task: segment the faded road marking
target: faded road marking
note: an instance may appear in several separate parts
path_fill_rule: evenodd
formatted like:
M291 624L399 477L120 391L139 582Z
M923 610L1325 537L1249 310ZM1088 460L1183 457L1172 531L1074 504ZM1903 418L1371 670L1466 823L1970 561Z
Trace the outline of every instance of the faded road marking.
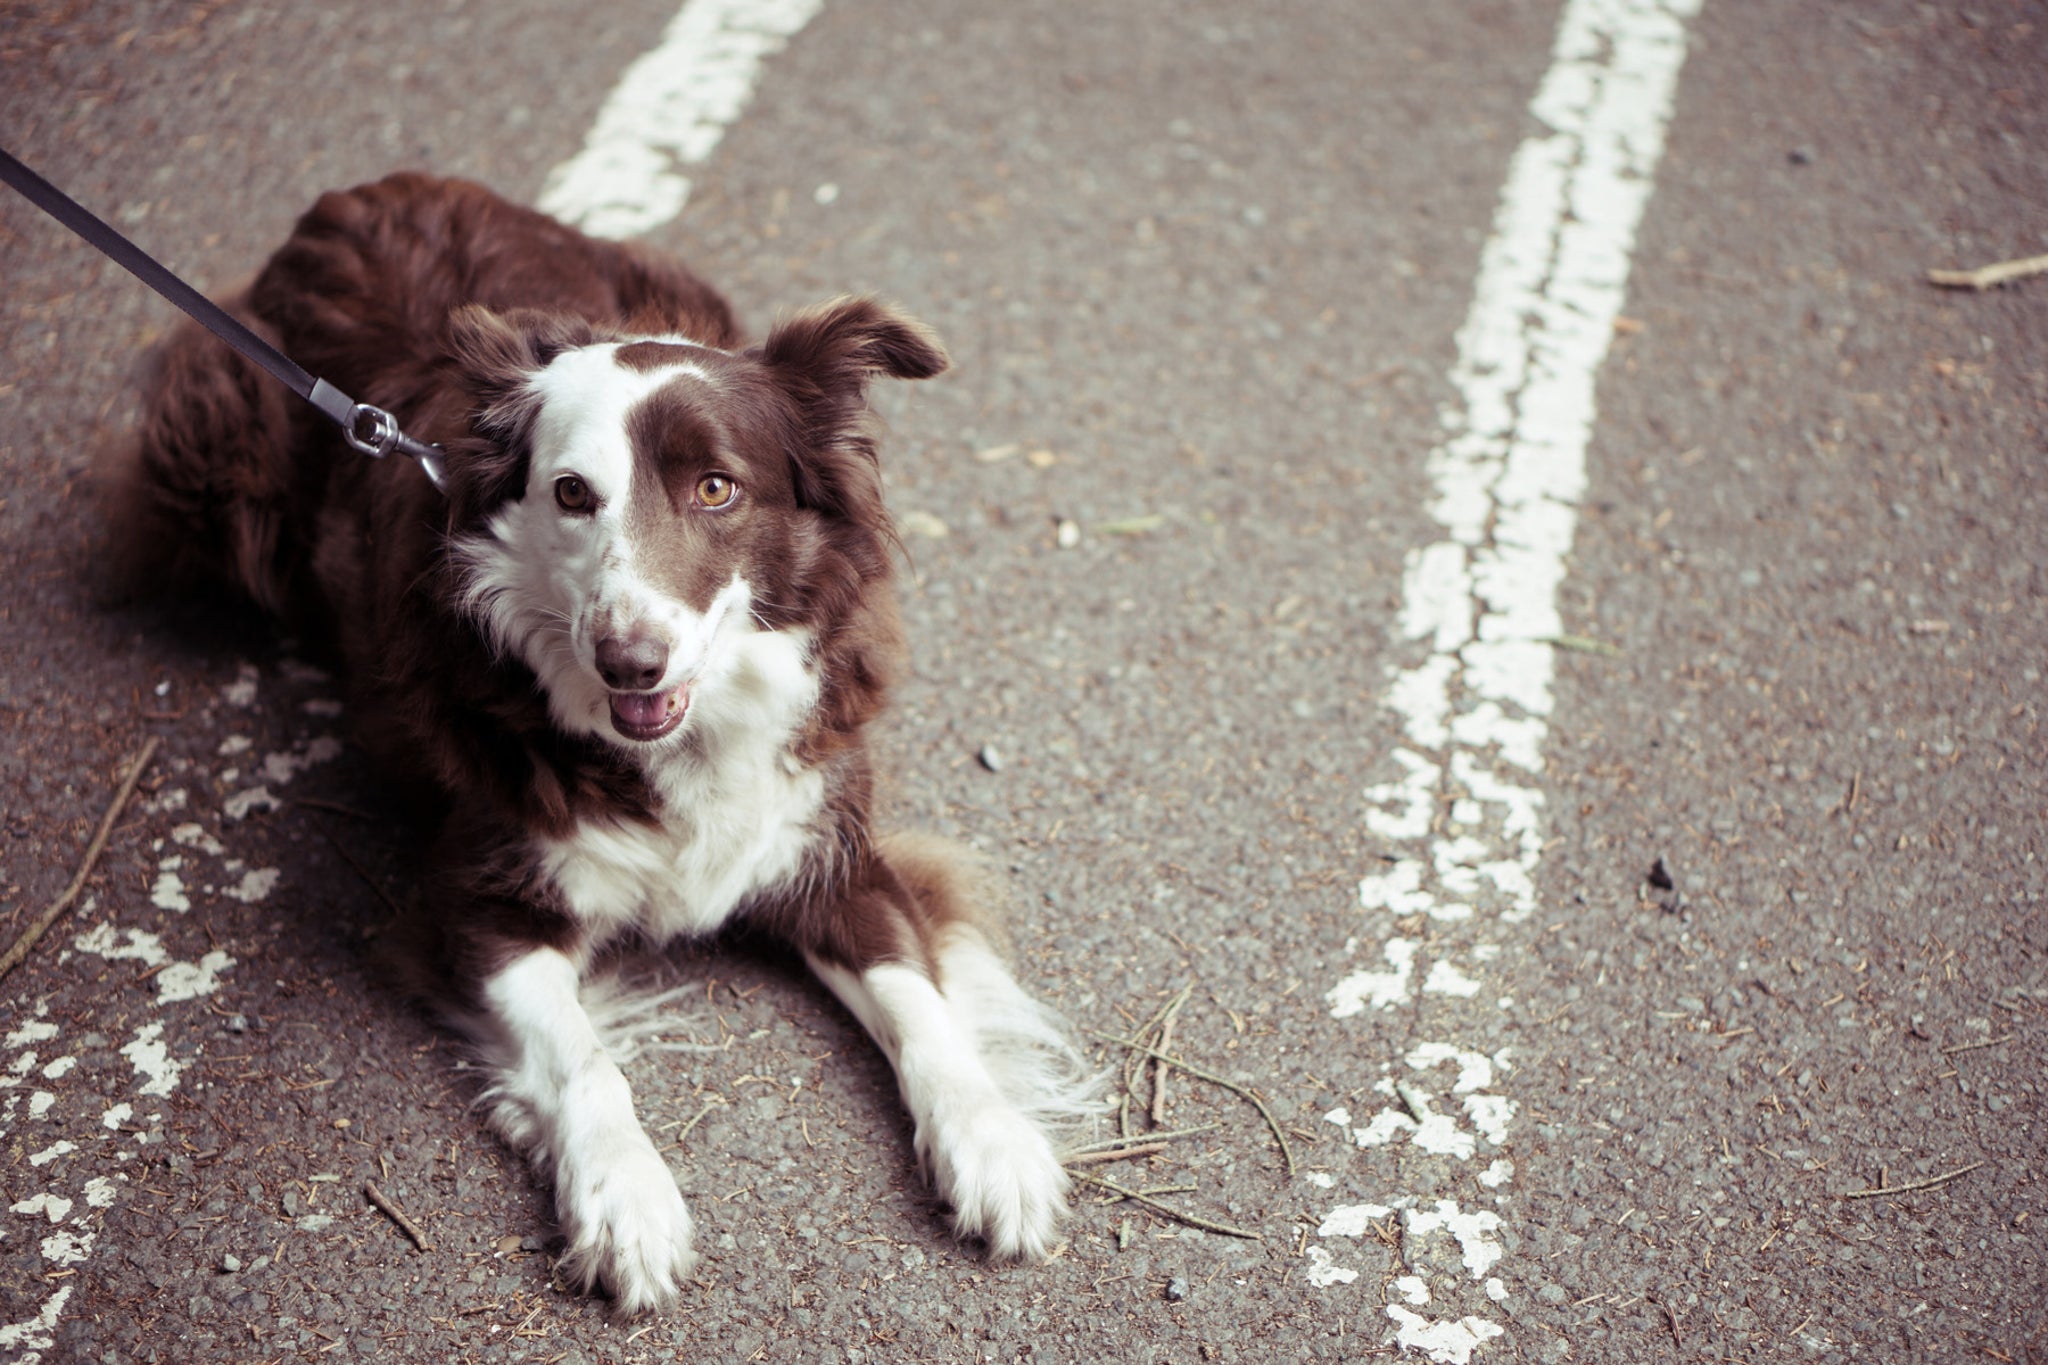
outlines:
M1637 227L1652 189L1686 46L1685 24L1702 0L1569 0L1531 114L1546 128L1517 149L1493 224L1449 379L1460 396L1426 465L1436 494L1429 510L1444 537L1408 555L1397 645L1412 662L1390 676L1386 704L1401 720L1404 744L1391 755L1400 775L1368 790L1367 826L1395 851L1390 865L1360 882L1358 896L1390 971L1371 962L1326 992L1333 1017L1375 1014L1430 995L1470 999L1499 946L1483 936L1534 914L1544 795L1538 783L1553 705L1553 641L1562 634L1557 604L1586 480L1585 457L1595 418L1595 387L1625 295ZM1407 1131L1418 1148L1463 1159L1508 1144L1514 1104L1459 1082L1472 1132L1457 1130L1425 1094L1386 1079L1380 1088L1401 1098L1355 1135L1372 1146ZM1499 1211L1408 1210L1409 1232L1447 1229L1465 1245L1464 1267L1478 1280L1505 1252L1478 1232L1503 1226L1512 1164L1496 1159L1482 1182ZM1435 1322L1398 1304L1385 1306L1396 1344L1458 1363L1505 1329L1474 1314ZM1418 942L1389 934L1395 919L1425 914L1440 946L1418 985ZM1328 1249L1308 1247L1310 1283L1341 1295ZM1447 1047L1410 1067L1484 1056ZM1510 1294L1500 1276L1485 1279L1486 1308Z
M657 47L630 65L601 110L580 152L550 172L538 201L541 210L598 237L618 239L642 235L676 218L688 200L692 181L678 168L704 163L749 101L762 64L818 13L823 0L688 0L672 20Z

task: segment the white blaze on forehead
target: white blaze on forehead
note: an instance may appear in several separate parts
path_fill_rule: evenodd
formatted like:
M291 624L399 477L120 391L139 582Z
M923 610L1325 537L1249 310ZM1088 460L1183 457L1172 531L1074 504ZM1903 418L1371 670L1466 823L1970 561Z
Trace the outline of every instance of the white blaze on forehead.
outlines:
M622 363L616 358L624 343L607 343L564 351L532 379L531 388L543 400L534 433L530 489L570 472L583 478L606 506L600 515L621 512L632 475L632 453L627 420L634 406L680 377L712 383L710 371L687 361L641 370ZM677 338L658 338L666 344L695 346Z

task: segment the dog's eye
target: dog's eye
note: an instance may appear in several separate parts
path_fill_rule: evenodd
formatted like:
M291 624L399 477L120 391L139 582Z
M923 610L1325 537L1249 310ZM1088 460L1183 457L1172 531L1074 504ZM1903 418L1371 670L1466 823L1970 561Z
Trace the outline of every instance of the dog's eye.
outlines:
M575 475L565 475L554 482L554 494L557 505L567 512L583 512L591 510L595 500L593 493L585 481Z
M737 497L738 486L731 478L717 474L711 474L701 478L696 487L696 497L699 505L709 510L719 510L731 505Z

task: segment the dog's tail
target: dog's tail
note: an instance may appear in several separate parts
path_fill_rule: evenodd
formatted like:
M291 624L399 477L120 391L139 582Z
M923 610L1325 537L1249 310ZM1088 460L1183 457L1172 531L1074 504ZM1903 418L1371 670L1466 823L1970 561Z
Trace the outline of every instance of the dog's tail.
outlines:
M294 471L291 457L295 399L282 384L194 323L183 322L155 355L140 430L106 473L111 564L123 588L137 592L218 584L245 596L273 614L286 615L305 569L307 539L293 523ZM260 332L266 330L239 309L235 310Z

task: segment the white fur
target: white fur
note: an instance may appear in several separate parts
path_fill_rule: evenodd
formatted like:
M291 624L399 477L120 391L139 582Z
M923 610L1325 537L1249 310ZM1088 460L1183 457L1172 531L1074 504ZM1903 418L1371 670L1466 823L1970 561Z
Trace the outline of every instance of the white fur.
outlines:
M659 825L591 823L541 849L542 867L598 942L633 928L658 941L713 930L749 897L796 876L824 798L823 776L795 766L788 745L819 697L808 632L763 630L752 615L752 588L738 572L706 603L693 605L656 590L628 531L634 457L625 425L633 406L673 382L710 382L706 371L687 362L644 373L620 365L610 344L565 351L531 381L541 398L526 495L495 513L488 533L457 545L467 573L466 603L498 644L534 669L559 726L614 743L640 762L660 799ZM622 739L610 724L610 691L595 667L596 641L625 620L657 630L670 646L669 672L653 692L690 686L683 722L669 736L650 742ZM583 480L596 500L594 513L567 515L554 502L553 483L570 472Z
M585 953L631 931L656 941L714 930L755 895L788 887L820 849L825 776L796 762L791 743L818 701L820 683L807 631L763 629L753 614L751 585L737 572L707 603L682 602L656 589L630 533L634 459L625 424L633 406L667 383L711 381L688 363L645 374L617 365L611 345L566 352L532 381L542 397L526 494L494 515L487 533L455 546L466 573L465 604L498 646L534 669L557 725L613 743L638 762L656 796L655 822L593 821L536 847L540 868L586 931ZM996 1257L1042 1258L1053 1247L1070 1185L1054 1150L1057 1131L1102 1111L1097 1083L1051 1013L1028 998L977 930L955 924L934 947L939 983L909 964L882 964L857 973L813 959L812 966L888 1054L915 1124L915 1146L962 1234L982 1237ZM628 1086L578 995L580 962L548 949L519 957L483 984L484 1018L468 1021L497 1077L485 1098L497 1129L554 1179L569 1279L606 1285L626 1313L669 1302L693 1264L690 1217L665 1166L634 1117ZM689 686L689 704L676 731L651 743L623 739L611 727L609 691L594 665L597 639L628 627L658 630L670 648L669 672L655 692ZM554 481L573 472L597 499L590 514L565 515L554 500Z
M660 825L583 823L573 834L542 846L542 867L598 942L631 928L656 941L714 930L751 896L785 884L799 872L806 849L813 844L826 790L822 774L796 765L788 749L796 728L817 700L818 681L807 659L808 640L802 633L760 631L745 623L735 625L694 689L688 722L698 741L694 751L664 741L645 747L646 771L661 802Z
M892 1063L914 1124L914 1146L940 1195L952 1206L958 1233L982 1237L997 1258L1040 1259L1052 1249L1070 1188L1046 1126L1008 1094L1002 1080L1023 1080L1009 1064L1014 1051L1002 1043L1003 1023L1028 1017L1027 1032L1037 1036L1048 1022L1043 1010L1032 1003L973 931L958 931L949 953L961 971L963 990L945 995L919 967L887 962L856 973L811 957L811 968L864 1026ZM979 988L993 987L992 1012L963 988L969 979ZM1048 1034L1056 1049L1071 1050L1053 1029ZM1010 1073L1000 1078L992 1061Z
M635 459L627 427L631 409L661 388L677 382L711 383L708 371L687 362L640 372L617 363L615 343L566 350L529 381L540 399L524 496L502 506L488 522L488 534L459 540L453 548L466 571L465 604L498 648L525 661L543 684L552 717L566 731L619 741L610 722L609 689L595 667L596 644L608 634L653 633L669 648L667 672L657 685L638 690L669 693L689 682L694 690L718 653L720 632L748 616L752 590L737 573L709 602L691 604L654 588L629 529ZM594 511L566 514L555 501L554 484L567 474L581 478L594 498ZM675 745L693 722L686 713L684 725L657 744Z
M559 952L540 948L515 960L483 983L490 1033L484 1040L500 1076L485 1098L496 1129L554 1182L558 1220L570 1246L561 1263L564 1277L587 1288L602 1282L625 1314L669 1303L695 1263L691 1218L672 1175L634 1116L629 1085L608 1053L577 997L577 967Z
M1066 1025L1054 1011L1027 995L1005 963L977 930L957 924L944 931L936 947L940 988L957 1026L971 1035L982 1060L1007 1099L1040 1126L1063 1148L1071 1138L1088 1138L1110 1106L1103 1096L1105 1075L1091 1067L1070 1038Z

